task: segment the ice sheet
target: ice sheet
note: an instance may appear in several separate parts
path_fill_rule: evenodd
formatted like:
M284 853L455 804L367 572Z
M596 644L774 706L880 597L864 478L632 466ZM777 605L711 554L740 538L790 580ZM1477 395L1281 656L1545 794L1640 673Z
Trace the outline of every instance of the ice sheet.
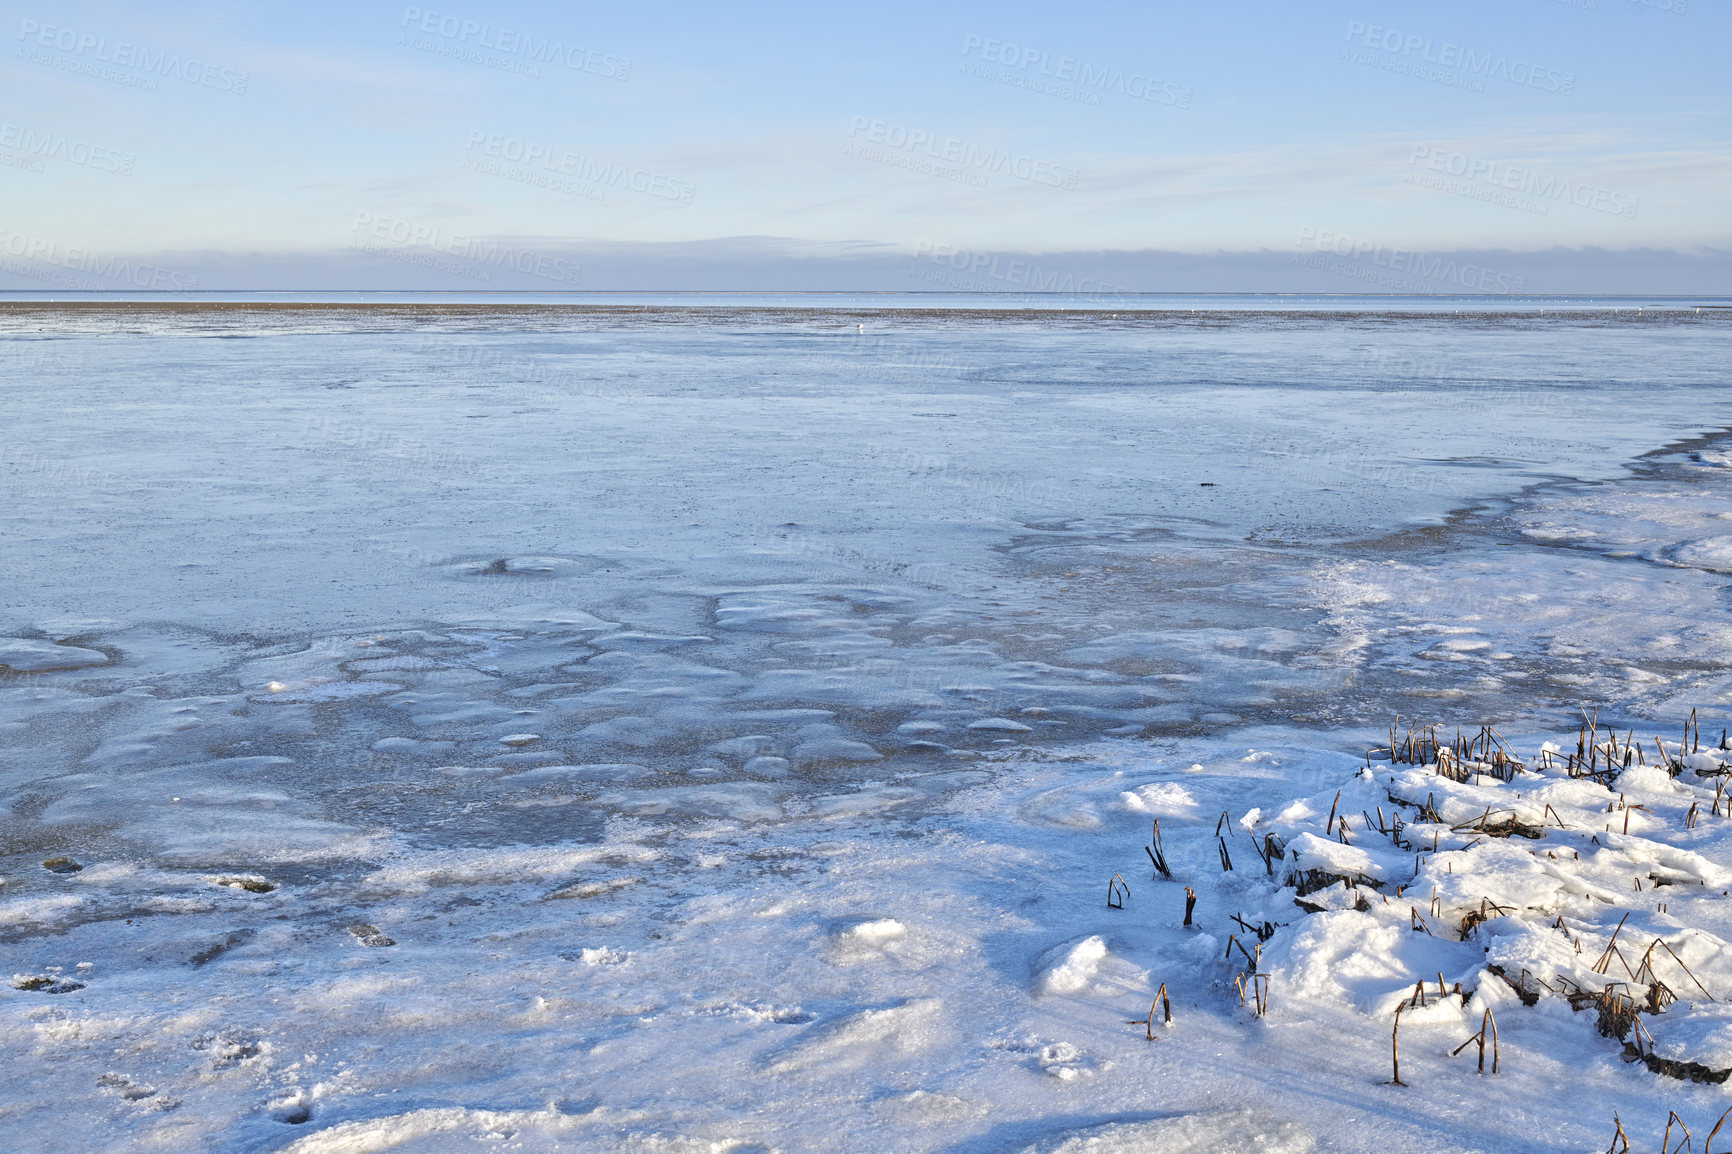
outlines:
M1653 925L1713 987L1732 928L1707 891L1728 882L1732 851L1711 822L1673 836L1715 780L1630 771L1628 809L1564 870L1516 845L1451 847L1419 863L1361 822L1421 787L1449 825L1522 791L1511 812L1610 826L1598 786L1552 777L1519 786L1355 776L1395 714L1563 743L1581 705L1654 751L1695 707L1713 745L1732 693L1732 624L1725 616L1725 322L1363 316L1119 323L1102 317L618 313L232 314L145 309L58 317L53 337L83 350L4 384L18 439L6 450L0 703L0 937L16 979L3 994L0 1126L23 1148L823 1150L1550 1149L1604 1145L1612 1111L1657 1133L1667 1108L1703 1117L1715 1093L1626 1065L1585 1014L1480 977L1485 967L1582 976L1554 916L1603 946L1601 907L1690 891ZM1384 1086L1392 999L1438 973L1479 990L1480 1003L1413 1010L1410 1090ZM1722 1060L1725 1028L1700 998L1653 1025L1662 1052ZM1271 1014L1256 1018L1235 990L1246 926L1270 923ZM1448 1054L1485 1004L1503 1023L1506 1072L1485 1080ZM1293 904L1252 843L1274 831L1299 868L1354 877ZM1473 943L1415 932L1434 895L1448 923L1486 899L1532 911L1487 922ZM1158 819L1179 881L1154 881L1143 847ZM1162 982L1175 997L1175 1028L1141 1021ZM1546 1090L1567 1079L1600 1113L1575 1109ZM1321 828L1335 800L1359 837ZM8 312L4 340L46 340ZM1181 924L1184 884L1200 893L1196 925ZM1130 890L1122 911L1105 903L1115 873Z

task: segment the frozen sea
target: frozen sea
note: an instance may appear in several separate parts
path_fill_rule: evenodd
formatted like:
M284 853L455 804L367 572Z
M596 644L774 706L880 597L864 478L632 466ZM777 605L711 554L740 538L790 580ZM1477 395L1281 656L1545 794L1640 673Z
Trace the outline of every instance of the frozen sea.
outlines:
M1691 709L1716 736L1732 711L1732 306L1716 300L1141 298L1079 301L788 296L0 302L0 947L14 982L0 991L0 1134L10 1149L831 1151L1542 1150L1603 1148L1613 1109L1656 1130L1669 1109L1711 1118L1722 1089L1654 1078L1579 1018L1504 1024L1508 1075L1493 1083L1441 1064L1428 1092L1386 1088L1388 1035L1290 1003L1249 1018L1217 953L1234 925L1211 888L1191 932L1142 855L1151 815L1167 823L1168 855L1212 860L1218 816L1243 823L1351 772L1397 717L1541 738L1574 731L1582 715L1671 739ZM1160 982L1174 991L1181 1028L1151 1046L1139 1021ZM1115 871L1133 886L1128 912L1101 901Z

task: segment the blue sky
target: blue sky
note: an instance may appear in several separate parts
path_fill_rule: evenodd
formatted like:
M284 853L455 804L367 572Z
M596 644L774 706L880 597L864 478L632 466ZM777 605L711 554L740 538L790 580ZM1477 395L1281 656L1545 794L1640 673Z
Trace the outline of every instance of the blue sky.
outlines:
M998 251L1333 252L1356 250L1701 249L1732 248L1732 72L1721 57L1732 36L1728 7L1699 0L1503 0L1499 3L999 5L565 5L436 0L427 4L9 4L0 63L0 244L12 258L57 251L308 259L370 252L461 284L439 261L474 262L480 240L536 254L546 283L561 251L717 245L820 257Z

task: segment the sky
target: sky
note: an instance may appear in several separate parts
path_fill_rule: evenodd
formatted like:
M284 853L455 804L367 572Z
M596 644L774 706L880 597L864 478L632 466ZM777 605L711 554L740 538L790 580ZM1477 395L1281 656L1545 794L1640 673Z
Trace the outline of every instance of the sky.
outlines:
M1732 9L1700 0L1139 4L575 5L523 3L61 4L23 0L0 23L0 288L393 287L495 288L868 287L995 289L1062 287L1265 289L1282 279L1340 291L1585 291L1732 290L1732 73L1720 56L1732 37ZM1446 275L1438 254L1462 257Z

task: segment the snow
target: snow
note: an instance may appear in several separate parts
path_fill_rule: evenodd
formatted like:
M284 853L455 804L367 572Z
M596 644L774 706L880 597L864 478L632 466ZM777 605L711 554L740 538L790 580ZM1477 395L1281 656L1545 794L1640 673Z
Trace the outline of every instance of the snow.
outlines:
M1732 653L1723 571L1725 447L1662 449L1723 424L1721 322L1644 331L1391 316L1102 330L1083 318L890 317L871 343L812 310L690 317L477 311L398 318L176 315L149 309L59 318L56 337L89 349L80 372L9 383L9 403L30 444L123 482L82 490L11 471L0 676L0 929L14 981L0 992L0 1130L17 1149L1218 1150L1604 1150L1613 1110L1649 1145L1671 1109L1711 1128L1722 1092L1631 1063L1570 992L1659 980L1676 999L1640 1020L1657 1058L1731 1068L1732 829L1722 788ZM1477 752L1454 774L1373 755L1397 716L1471 734L1489 720L1526 767L1507 781ZM1607 782L1569 774L1582 707L1643 757ZM1453 366L1424 389L1388 377L1366 342ZM1492 1010L1502 1033L1498 1075L1451 1054ZM983 369L933 382L887 368L938 354ZM106 402L139 372L161 383L120 418ZM562 393L538 370L557 363L604 387ZM1405 1088L1386 1085L1397 1004ZM1516 373L1527 389L1485 397L1472 382ZM1700 749L1679 747L1690 709L1700 711ZM1170 881L1147 855L1157 820Z
M1108 955L1106 944L1100 936L1092 935L1075 945L1058 948L1058 955L1044 971L1039 984L1044 993L1078 994L1088 990Z
M0 666L16 672L43 672L71 670L106 664L108 657L100 652L68 644L56 644L24 638L0 638Z

